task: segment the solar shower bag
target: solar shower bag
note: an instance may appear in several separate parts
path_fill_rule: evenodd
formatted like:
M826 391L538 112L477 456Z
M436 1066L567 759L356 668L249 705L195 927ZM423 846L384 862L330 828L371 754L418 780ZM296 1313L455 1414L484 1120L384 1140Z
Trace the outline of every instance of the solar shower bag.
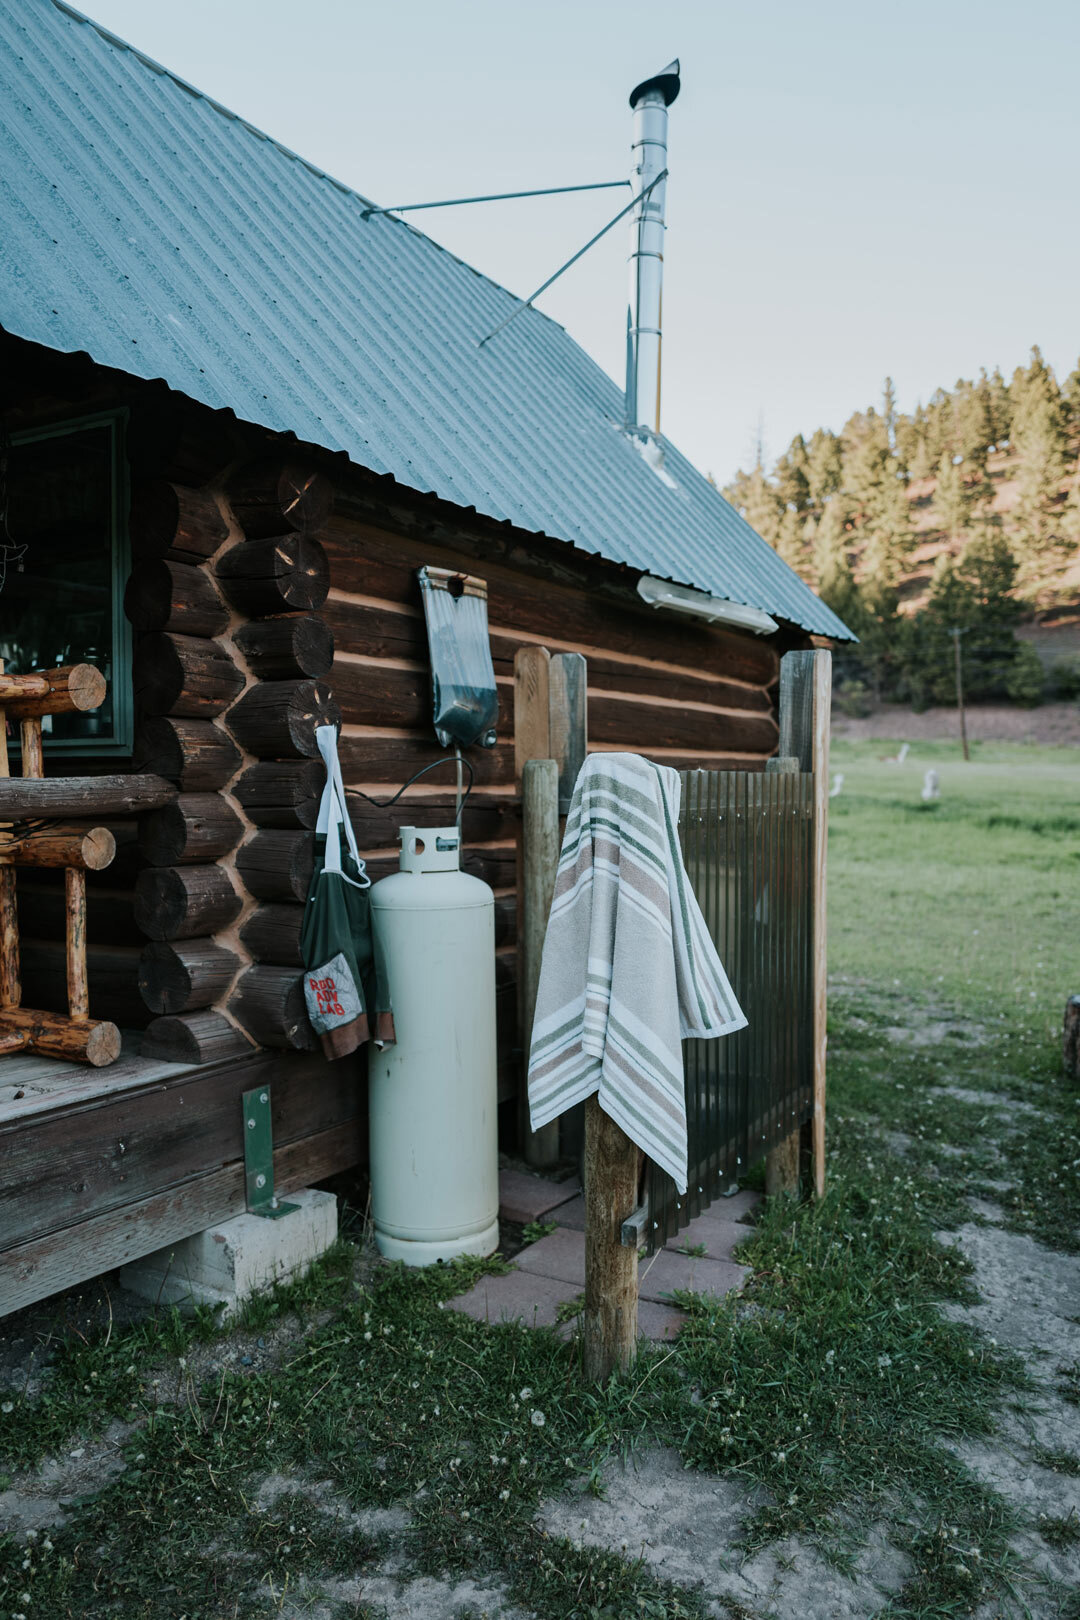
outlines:
M488 631L486 582L471 575L456 574L446 569L423 567L418 570L430 651L436 735L443 747L475 745L494 747L498 699Z

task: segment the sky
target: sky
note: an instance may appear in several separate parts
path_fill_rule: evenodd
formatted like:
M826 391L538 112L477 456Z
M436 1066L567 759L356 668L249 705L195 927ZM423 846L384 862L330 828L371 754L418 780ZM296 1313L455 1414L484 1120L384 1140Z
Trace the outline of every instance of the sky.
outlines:
M623 178L630 170L630 88L679 56L684 88L671 110L665 271L662 428L694 462L722 484L754 459L759 438L770 461L801 431L840 426L851 412L879 400L885 376L893 376L902 410L984 365L1009 374L1036 342L1062 377L1080 357L1080 217L1072 175L1077 135L1075 66L1080 50L1080 7L1075 0L907 0L902 6L873 0L662 0L543 0L542 5L470 0L81 0L93 18L379 205ZM520 296L527 296L616 212L629 192L602 192L426 212L410 222ZM627 228L620 223L538 302L622 385L624 371Z

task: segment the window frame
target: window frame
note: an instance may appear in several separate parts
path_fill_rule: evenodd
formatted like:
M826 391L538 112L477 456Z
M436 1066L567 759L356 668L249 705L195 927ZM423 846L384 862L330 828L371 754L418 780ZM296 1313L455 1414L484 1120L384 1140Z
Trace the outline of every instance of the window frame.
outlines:
M96 737L44 738L49 754L131 756L134 739L133 646L131 627L124 610L124 594L131 567L129 524L130 488L124 438L129 415L128 407L118 407L78 417L69 417L10 433L10 444L14 450L20 445L70 436L78 432L101 427L108 428L111 475L109 517L110 575L112 590L112 676L110 684L113 706L113 735L109 738Z

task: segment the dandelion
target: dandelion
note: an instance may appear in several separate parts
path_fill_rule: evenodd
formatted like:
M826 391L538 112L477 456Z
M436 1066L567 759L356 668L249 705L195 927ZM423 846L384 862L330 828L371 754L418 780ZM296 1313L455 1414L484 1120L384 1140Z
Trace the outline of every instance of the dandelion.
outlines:
M886 1368L892 1365L892 1358L888 1354L884 1354L878 1357L877 1364L879 1368Z
M509 1500L510 1494L509 1489L505 1488L499 1492L499 1500L504 1502Z
M14 1403L11 1401L4 1401L0 1407L0 1412L6 1415L11 1413L14 1408Z
M786 1462L786 1451L779 1451L775 1453L775 1459L778 1463L782 1464Z
M830 1349L824 1357L826 1365L831 1366L835 1363L835 1350Z
M30 1542L37 1541L39 1533L36 1529L28 1529L26 1532L26 1540Z
M370 1330L364 1333L363 1337L364 1341L369 1342L371 1341L372 1337Z
M531 1422L534 1427L541 1428L545 1425L545 1416L543 1412L539 1410L533 1410L531 1414Z
M470 1514L468 1510L463 1510L461 1517L464 1521L468 1521L470 1518Z
M140 1463L145 1461L145 1453L140 1452L135 1459L136 1463Z
M530 1401L534 1393L530 1387L524 1387L519 1393L519 1400L524 1403Z
M127 1375L134 1375L136 1372L136 1368L135 1364L130 1364L126 1370Z
M187 1361L185 1357L182 1356L178 1358L178 1365L181 1370L186 1369L187 1365Z
M46 1552L51 1552L54 1548L54 1544L47 1538L42 1544L43 1550Z

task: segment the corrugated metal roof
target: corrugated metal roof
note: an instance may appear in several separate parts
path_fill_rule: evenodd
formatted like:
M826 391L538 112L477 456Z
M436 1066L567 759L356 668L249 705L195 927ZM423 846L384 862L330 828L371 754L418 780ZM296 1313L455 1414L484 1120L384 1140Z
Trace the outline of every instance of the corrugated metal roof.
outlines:
M622 392L557 323L530 309L482 350L477 344L514 306L516 298L399 219L363 216L368 202L57 0L0 0L0 324L15 335L168 385L207 405L333 451L405 485L641 570L761 609L815 633L848 638L845 627L671 444L665 441L668 488L621 431Z

